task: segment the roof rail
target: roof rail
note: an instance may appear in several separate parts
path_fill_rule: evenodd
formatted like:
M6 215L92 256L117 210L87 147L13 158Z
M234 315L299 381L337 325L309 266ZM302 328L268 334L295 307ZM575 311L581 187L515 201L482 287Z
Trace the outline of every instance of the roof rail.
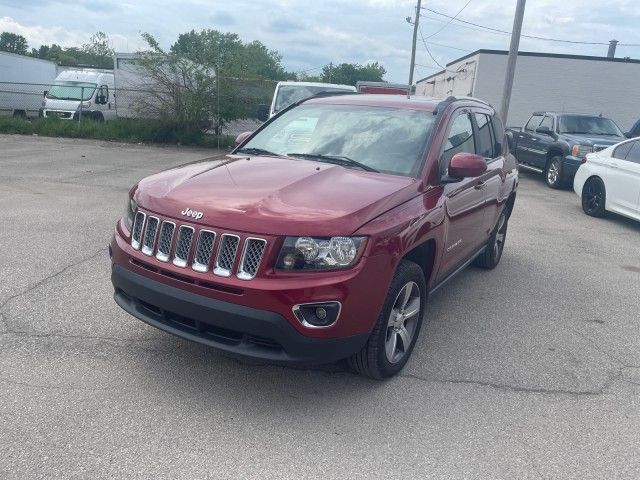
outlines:
M492 105L485 101L475 97L465 96L450 96L443 100L439 103L434 111L434 115L451 104L456 101L472 101L489 107L494 108Z

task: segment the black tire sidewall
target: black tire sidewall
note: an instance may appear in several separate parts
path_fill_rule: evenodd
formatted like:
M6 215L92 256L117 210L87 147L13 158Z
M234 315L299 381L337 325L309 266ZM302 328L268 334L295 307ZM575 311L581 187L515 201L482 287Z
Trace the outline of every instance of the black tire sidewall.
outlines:
M402 261L398 267L393 278L376 326L378 330L376 350L377 355L376 362L382 378L392 376L399 372L405 365L411 356L422 327L427 298L426 285L424 275L421 268L417 264L407 261ZM396 363L392 363L387 359L385 350L387 327L389 317L397 296L401 289L410 281L414 281L420 289L421 303L417 326L408 351L400 361Z
M601 217L605 214L606 196L606 188L603 181L598 177L593 177L588 180L584 184L581 197L581 201L583 210L587 215L595 217ZM591 184L598 184L602 192L602 203L599 209L591 212L589 212L585 205L585 189Z

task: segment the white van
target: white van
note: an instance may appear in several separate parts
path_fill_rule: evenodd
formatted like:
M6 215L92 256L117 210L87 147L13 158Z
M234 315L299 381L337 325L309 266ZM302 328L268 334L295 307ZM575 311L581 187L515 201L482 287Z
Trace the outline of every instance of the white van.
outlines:
M311 97L320 93L329 92L356 92L355 86L325 83L307 82L281 81L277 84L274 94L269 114L270 117L294 103L303 99Z
M82 69L61 72L56 78L53 84L45 94L42 111L43 117L56 117L64 119L73 119L77 120L80 116L98 121L110 120L116 117L115 101L113 97L114 93L114 73L109 71Z

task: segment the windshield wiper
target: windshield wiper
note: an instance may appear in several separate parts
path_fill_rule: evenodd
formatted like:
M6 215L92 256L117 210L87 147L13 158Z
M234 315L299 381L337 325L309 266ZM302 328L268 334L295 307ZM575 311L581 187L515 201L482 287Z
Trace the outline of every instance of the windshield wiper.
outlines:
M345 156L332 155L328 155L308 153L287 153L288 156L298 157L303 158L310 159L333 164L351 166L357 167L369 172L380 172L374 168L362 163Z
M242 148L237 150L236 153L244 153L252 155L261 156L261 155L268 156L278 156L282 157L283 155L259 148L247 147L249 148Z

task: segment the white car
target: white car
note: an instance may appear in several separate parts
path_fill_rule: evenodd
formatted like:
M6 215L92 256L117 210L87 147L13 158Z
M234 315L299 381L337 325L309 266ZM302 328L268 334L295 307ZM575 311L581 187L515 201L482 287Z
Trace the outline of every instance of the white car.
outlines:
M600 217L604 215L606 211L617 213L636 220L640 220L640 136L612 146L598 152L587 154L576 174L574 180L574 190L582 198L582 207L585 213L592 216Z

